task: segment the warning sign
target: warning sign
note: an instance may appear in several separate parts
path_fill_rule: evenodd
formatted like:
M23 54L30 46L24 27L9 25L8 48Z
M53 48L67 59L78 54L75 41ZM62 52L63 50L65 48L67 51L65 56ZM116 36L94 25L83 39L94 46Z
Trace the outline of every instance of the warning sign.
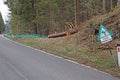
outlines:
M98 40L100 40L102 44L112 41L112 36L111 38L112 34L107 28L106 28L102 25L100 25L99 33L98 36Z

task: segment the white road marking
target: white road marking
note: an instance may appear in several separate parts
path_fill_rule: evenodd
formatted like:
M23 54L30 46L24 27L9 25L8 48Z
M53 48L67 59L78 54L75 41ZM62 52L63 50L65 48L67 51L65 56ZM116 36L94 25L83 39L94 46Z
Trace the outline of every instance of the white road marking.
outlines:
M25 80L28 80L22 73L15 68L12 64L8 63L7 63L10 68L21 77Z

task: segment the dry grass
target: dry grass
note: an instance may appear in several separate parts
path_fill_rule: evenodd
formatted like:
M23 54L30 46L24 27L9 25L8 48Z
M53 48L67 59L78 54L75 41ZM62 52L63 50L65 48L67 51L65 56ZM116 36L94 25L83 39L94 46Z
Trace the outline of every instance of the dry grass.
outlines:
M107 45L101 45L100 42L96 41L93 44L90 39L82 40L82 38L80 38L78 39L77 35L74 35L66 37L51 39L53 38L49 39L32 38L25 38L15 39L18 41L25 44L33 47L36 48L49 52L56 55L61 56L65 58L69 58L70 59L86 65L93 67L98 69L109 73L113 75L113 76L117 76L120 77L120 71L119 67L116 67L110 54L107 48L106 50ZM113 49L112 50L113 53L115 57L117 63L117 54L115 45L118 43L120 43L120 40L116 40L116 41L111 42L111 45Z
M107 48L107 45L103 45L98 41L97 40L97 36L94 36L94 38L92 38L89 36L84 36L84 33L86 26L90 24L90 23L99 24L100 22L103 23L111 16L117 12L119 12L120 10L120 8L119 8L110 13L103 16L97 16L94 18L80 25L81 26L80 28L81 30L77 33L73 35L68 36L59 38L44 39L36 38L25 38L13 39L15 40L30 46L46 51L56 55L61 56L65 58L69 58L70 59L86 65L88 65L90 66L106 72L109 73L114 76L120 77L120 67L116 67L110 54ZM117 63L117 56L116 47L117 43L120 43L120 39L116 40L113 40L110 44L112 48L112 49L113 54L115 57ZM114 24L112 23L108 25L114 25L116 22ZM120 19L120 18L116 18L119 19ZM115 17L114 19L116 19Z

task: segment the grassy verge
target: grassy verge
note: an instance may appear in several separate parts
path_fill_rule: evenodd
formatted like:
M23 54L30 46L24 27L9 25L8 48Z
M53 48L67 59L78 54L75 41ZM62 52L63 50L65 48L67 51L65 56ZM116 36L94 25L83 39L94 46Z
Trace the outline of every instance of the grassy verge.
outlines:
M115 66L115 65L111 56L108 50L109 49L104 49L104 48L99 49L101 45L102 46L106 47L106 45L102 45L98 42L96 40L93 44L90 39L88 40L82 40L81 38L77 38L79 37L75 35L71 37L70 36L62 38L50 39L31 38L25 38L13 39L17 41L33 47L36 48L49 52L52 54L53 54L64 57L65 58L67 58L75 61L81 63L95 68L106 72L109 73L114 76L120 77L120 68ZM112 51L116 59L116 63L117 61L117 54L115 45L118 43L120 43L120 40L116 40L111 43L111 47L113 48Z
M114 76L120 77L120 67L116 67L111 56L109 52L108 47L106 44L102 45L101 43L97 41L97 36L94 35L92 38L91 35L87 36L84 35L84 32L86 28L86 26L92 23L92 24L97 25L100 23L102 23L109 28L111 28L115 26L118 21L119 23L120 17L119 15L120 11L120 7L116 7L115 10L112 11L108 14L97 16L96 17L89 20L84 23L80 24L81 27L79 28L81 29L77 34L60 38L50 39L31 38L18 38L13 40L15 40L25 44L33 47L36 48L49 52L52 54L53 54L67 58L78 62L95 68L106 72L109 73ZM115 57L117 63L117 57L116 46L118 42L120 45L120 39L117 40L113 40L110 44L110 45L112 49L113 54Z

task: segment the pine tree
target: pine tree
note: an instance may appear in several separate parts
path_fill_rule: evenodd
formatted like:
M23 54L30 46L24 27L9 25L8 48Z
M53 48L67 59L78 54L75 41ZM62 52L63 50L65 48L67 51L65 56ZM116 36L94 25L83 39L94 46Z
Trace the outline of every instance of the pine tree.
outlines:
M1 13L0 14L0 34L4 31L5 27L3 19Z
M93 16L99 14L101 9L102 0L7 0L6 4L7 4L10 9L12 18L11 21L12 30L14 34L31 33L39 34L43 34L47 35L56 31L60 32L65 30L66 23L75 23L75 14L76 16L76 24L80 24L78 23L83 22L89 19ZM74 1L76 1L76 11L74 5ZM105 8L106 10L106 7Z

